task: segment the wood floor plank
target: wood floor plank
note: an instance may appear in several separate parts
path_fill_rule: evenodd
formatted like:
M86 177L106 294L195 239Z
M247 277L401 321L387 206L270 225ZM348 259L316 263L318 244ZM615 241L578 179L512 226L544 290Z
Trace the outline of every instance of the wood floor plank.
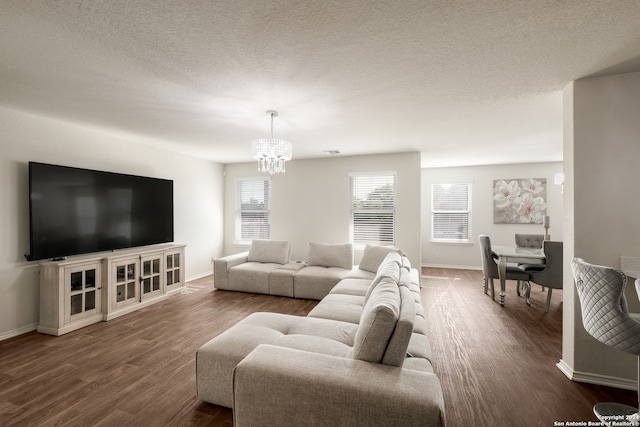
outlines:
M214 290L211 276L190 283L185 291L162 302L110 321L97 324L57 337L32 332L0 342L0 426L149 426L229 426L233 425L232 410L198 401L195 395L195 350L252 312L269 311L305 316L318 302L314 301ZM531 308L527 306L510 283L505 308L483 293L481 274L477 270L423 269L422 297L433 355L433 365L442 382L449 427L480 426L553 426L555 421L596 420L590 409L595 402L609 400L635 405L636 392L576 383L568 380L555 365L561 357L562 292L554 292L550 313L545 313L546 293L534 285Z

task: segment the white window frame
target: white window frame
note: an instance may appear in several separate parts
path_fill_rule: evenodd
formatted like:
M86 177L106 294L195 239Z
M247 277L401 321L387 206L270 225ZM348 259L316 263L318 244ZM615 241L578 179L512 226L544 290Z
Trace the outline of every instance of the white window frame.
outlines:
M243 177L236 178L235 187L236 196L235 205L236 212L235 217L235 244L249 245L253 239L270 239L271 205L271 181L270 177ZM256 215L263 214L266 221L261 223L257 220L255 229L253 233L243 227L249 225L245 220L243 223L243 214L252 214ZM253 197L262 202L263 207L259 209L251 209L248 203L242 203L244 197ZM247 188L252 182L255 185L256 189ZM243 186L250 194L243 194Z
M349 173L350 189L350 242L357 248L362 248L367 244L371 244L389 246L395 246L396 240L396 201L397 193L396 189L397 175L395 171L391 172L359 173ZM389 184L390 182L393 190L391 204L386 206L382 205L379 209L362 209L358 207L361 201L367 201L366 197L377 189ZM356 218L360 214L362 215L379 214L391 215L391 229L389 230L389 220L382 222L378 225L380 230L388 229L381 232L385 234L382 238L375 239L373 236L376 232L375 228L376 224L372 221L373 228L358 227L356 224ZM365 237L369 234L369 238Z
M435 242L452 243L470 243L473 241L472 234L472 183L468 182L458 182L456 183L434 183L431 187L431 241ZM465 186L467 190L466 208L462 200L458 201L461 206L457 209L450 206L446 208L442 208L436 205L436 194L441 191L445 191L447 187L452 188L455 186ZM445 222L447 215L461 215L466 216L466 232L458 238L452 236L457 232L452 229L456 223L460 227L459 221L455 221L450 225L437 224L439 219ZM442 233L436 231L444 229L450 228L447 234L451 237L443 237Z

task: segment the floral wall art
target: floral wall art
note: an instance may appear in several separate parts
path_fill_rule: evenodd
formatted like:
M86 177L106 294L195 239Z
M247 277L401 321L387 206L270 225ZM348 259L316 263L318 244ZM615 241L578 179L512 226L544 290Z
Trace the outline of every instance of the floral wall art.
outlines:
M546 178L529 178L525 179L508 179L494 180L493 194L494 208L494 224L542 224L544 216L546 215Z

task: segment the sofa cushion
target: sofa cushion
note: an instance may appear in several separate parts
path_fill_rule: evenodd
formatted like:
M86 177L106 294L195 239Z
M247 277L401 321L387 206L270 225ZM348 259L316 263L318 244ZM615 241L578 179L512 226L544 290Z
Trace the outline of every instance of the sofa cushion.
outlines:
M402 256L401 267L409 271L411 270L411 264L409 258L405 256Z
M353 340L357 329L357 325L350 323L318 318L300 317L296 323L289 329L285 335L277 339L273 344L280 346L318 353L343 357L349 357L353 344Z
M239 291L255 293L261 293L265 294L269 293L269 276L270 272L281 267L281 264L273 263L248 262L232 267L229 271L229 276L227 290Z
M294 292L294 297L297 298L320 300L326 296L340 281L346 277L349 271L345 269L336 267L307 266L296 273L293 280Z
M236 365L260 344L274 342L288 332L292 325L298 322L300 318L296 316L273 313L254 313L200 347L196 354L196 386L198 399L228 407L232 406L232 387L233 371Z
M351 295L347 294L338 294L331 293L321 300L320 303L309 312L307 316L310 317L335 320L357 324L359 323L364 301L364 296Z
M399 286L405 286L411 289L411 276L410 272L403 268L402 267L399 271L399 278L400 278L399 282Z
M337 294L354 295L358 296L363 297L365 296L373 278L368 280L364 279L358 279L347 277L339 282L331 289L330 294Z
M415 310L416 314L414 323L413 328L413 332L422 334L426 335L428 331L427 327L427 323L422 310L422 306L418 303L414 303Z
M254 239L251 244L251 246L247 257L247 261L252 262L272 263L285 264L289 261L290 249L290 244L286 241L266 240Z
M396 253L389 253L379 267L376 275L370 285L365 296L365 301L368 299L373 291L383 278L387 278L393 280L397 284L400 279L400 255Z
M353 358L377 363L381 362L398 319L400 308L400 298L399 289L396 282L388 278L383 278L373 291L363 307L358 328L355 335L353 351Z
M427 336L421 333L416 333L414 332L411 337L407 351L413 358L422 358L432 362L432 354L431 350L430 343Z
M376 277L381 275L389 277L393 277L396 282L399 280L399 269L401 265L401 256L397 253L391 251L384 259L381 263L376 272ZM388 276L389 272L393 272L394 276Z
M388 254L392 252L398 253L400 252L398 248L390 246L380 246L367 244L363 252L362 258L359 265L359 269L371 272L376 273L380 265Z
M294 287L293 283L295 274L307 265L301 262L290 262L280 266L280 267L269 272L269 295L277 295L281 296L294 297Z
M412 370L424 372L429 372L434 373L433 367L428 359L424 358L412 357L406 357L402 368Z
M412 268L410 271L411 283L419 290L422 286L422 277L416 268Z
M399 286L400 296L400 310L398 320L388 345L383 356L382 363L394 366L403 366L410 340L413 332L415 316L415 305L413 296L410 290L405 286Z
M358 326L351 323L325 319L305 317L299 317L298 321L287 331L287 335L293 334L304 335L309 335L326 338L346 345L352 347Z
M350 243L340 244L329 244L325 243L311 242L307 261L309 266L337 267L351 270L353 264L353 255L352 246Z
M347 278L354 279L364 279L369 281L373 280L375 276L375 272L373 273L368 271L362 270L357 266L354 266L350 271L347 276Z
M351 347L337 341L322 337L308 335L294 334L290 334L279 338L272 345L310 352L340 357L347 357L350 353Z

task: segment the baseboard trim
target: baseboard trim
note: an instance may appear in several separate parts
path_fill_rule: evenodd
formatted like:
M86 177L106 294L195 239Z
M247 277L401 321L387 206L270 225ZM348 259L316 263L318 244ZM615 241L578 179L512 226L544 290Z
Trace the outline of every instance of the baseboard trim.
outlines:
M623 378L607 376L586 372L574 371L562 358L556 365L570 380L578 382L605 386L630 390L637 390L637 384L636 380L631 380Z
M213 275L213 273L212 271L209 271L202 273L186 278L186 282L194 281L195 280L208 276Z
M442 264L435 264L430 263L426 264L421 264L421 267L442 268L452 269L471 270L481 270L481 267L475 266L450 265Z
M0 334L0 341L1 341L20 335L36 330L38 325L37 323L30 325L11 331L10 331Z

